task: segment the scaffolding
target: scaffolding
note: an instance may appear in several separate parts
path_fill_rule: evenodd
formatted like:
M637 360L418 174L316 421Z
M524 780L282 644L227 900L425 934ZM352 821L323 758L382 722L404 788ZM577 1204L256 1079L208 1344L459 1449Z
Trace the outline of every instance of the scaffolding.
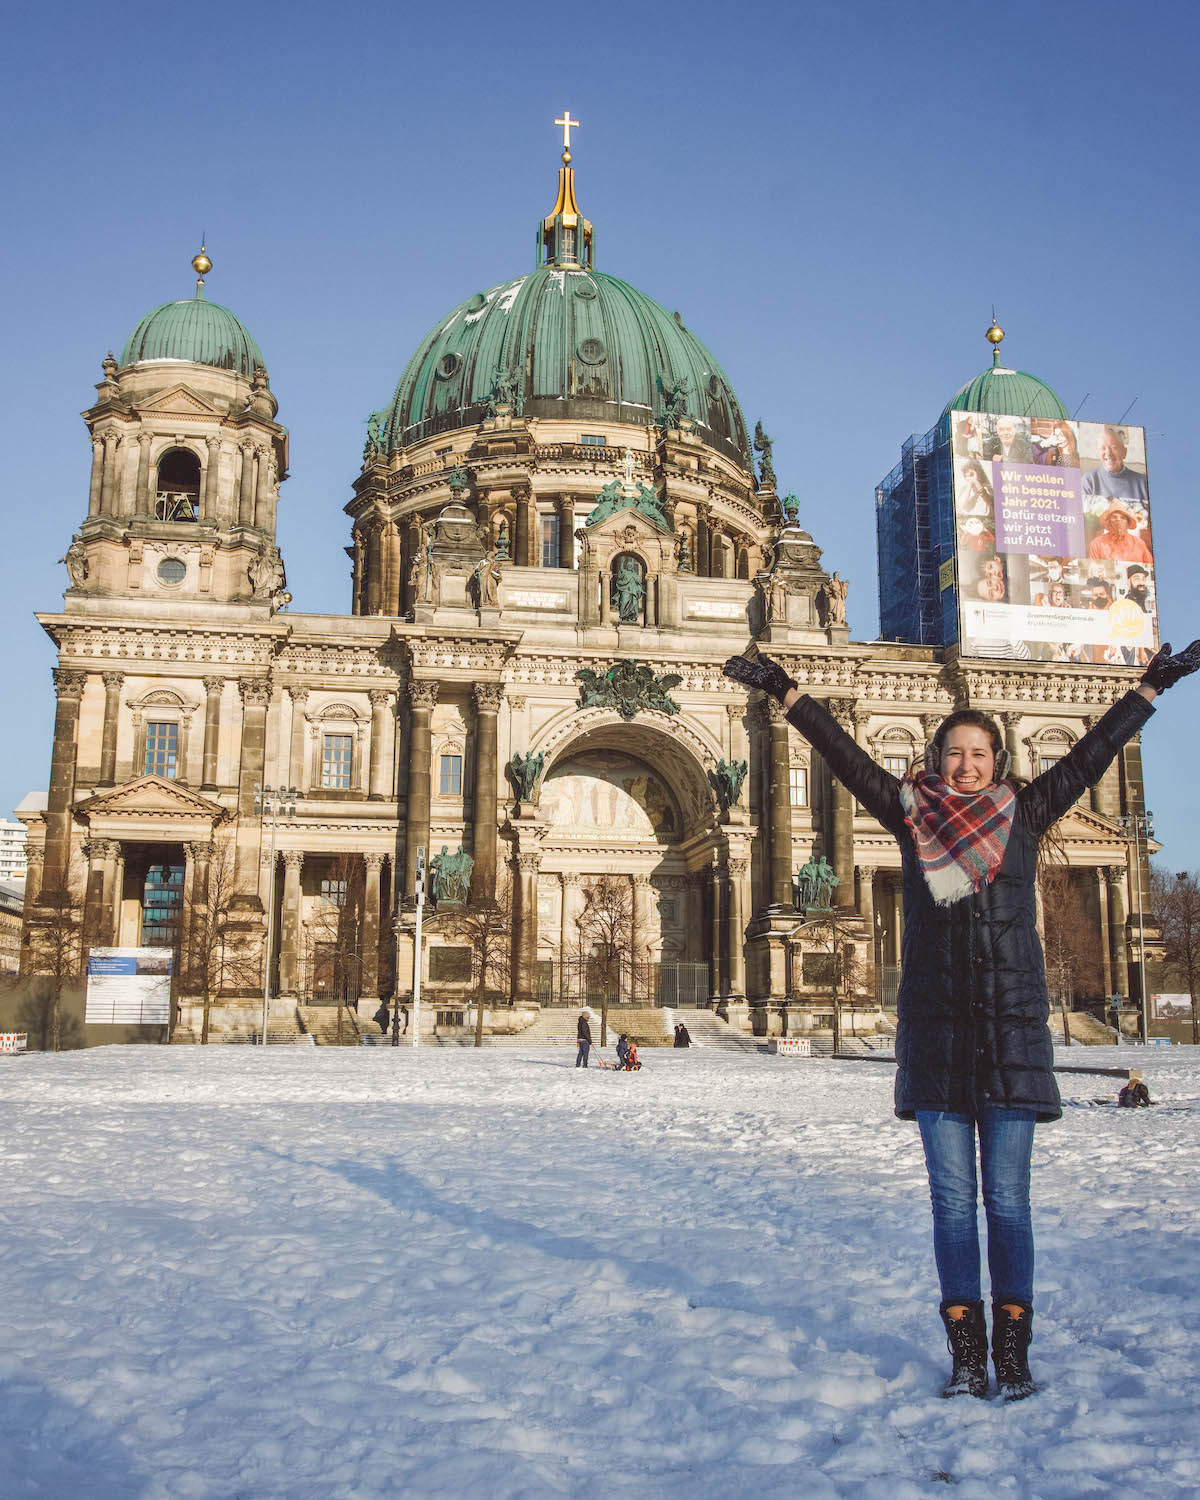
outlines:
M945 589L940 588L942 564L954 558L953 463L948 415L944 414L936 426L923 436L914 435L904 443L900 461L876 490L881 639L908 644L946 647L958 641L957 580Z

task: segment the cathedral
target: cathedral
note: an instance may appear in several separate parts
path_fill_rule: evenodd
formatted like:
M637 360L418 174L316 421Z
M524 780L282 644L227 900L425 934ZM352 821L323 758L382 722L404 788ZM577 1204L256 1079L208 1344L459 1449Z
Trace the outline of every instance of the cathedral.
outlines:
M906 772L946 712L973 705L997 716L1020 774L1035 775L1128 688L1138 673L1107 666L964 658L954 646L851 639L845 580L830 572L777 473L762 422L751 434L733 386L696 331L645 293L597 268L596 235L577 203L566 115L556 202L537 226L535 264L449 310L414 351L389 402L373 413L347 513L351 587L344 616L292 610L275 525L289 458L264 355L239 317L207 297L202 249L194 295L148 311L104 370L84 419L93 449L90 486L64 559L68 580L61 609L37 617L57 649L57 705L47 793L17 810L29 833L23 965L34 974L65 900L78 905L89 945L174 947L177 1039L242 1037L259 1025L264 987L278 1024L337 996L369 1018L385 999L407 1000L419 965L429 1034L456 1035L476 979L462 914L488 906L500 913L507 978L488 987L487 1030L512 1029L512 1013L588 1000L594 991L598 890L619 927L615 1001L711 1007L734 1029L755 1034L828 1032L834 1006L850 1029L886 1028L900 961L899 850L768 702L721 676L724 659L758 641L890 771ZM1143 807L1136 742L1059 830L1075 887L1102 954L1105 994L1136 988L1136 870L1118 819ZM416 905L427 857L431 898L417 952ZM990 411L987 370L963 398Z

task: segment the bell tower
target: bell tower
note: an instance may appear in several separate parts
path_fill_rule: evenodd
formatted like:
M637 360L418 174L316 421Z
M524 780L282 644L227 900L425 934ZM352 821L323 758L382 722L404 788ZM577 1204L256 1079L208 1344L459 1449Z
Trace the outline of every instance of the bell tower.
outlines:
M136 325L118 361L110 350L94 404L82 414L91 438L93 457L87 512L63 559L69 572L66 611L161 613L169 600L184 602L191 617L266 617L289 601L283 564L275 540L279 486L287 474L288 433L275 419L277 408L260 348L232 312L206 298L204 280L213 265L203 246L191 263L198 276L194 296L154 308Z

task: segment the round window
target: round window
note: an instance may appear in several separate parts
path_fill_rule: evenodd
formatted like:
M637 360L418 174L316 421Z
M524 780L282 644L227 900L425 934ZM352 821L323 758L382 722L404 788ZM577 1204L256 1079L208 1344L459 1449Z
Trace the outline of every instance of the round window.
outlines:
M438 360L436 370L439 377L445 379L452 377L461 368L462 358L458 353L447 353Z
M487 298L483 293L475 293L469 300L466 305L466 310L468 314L473 314L478 312L486 306Z
M157 577L162 584L172 586L180 584L186 576L187 569L185 563L177 558L163 558L157 566Z
M606 350L602 341L597 338L587 338L580 343L577 349L578 357L584 362L590 364L598 364L606 360Z

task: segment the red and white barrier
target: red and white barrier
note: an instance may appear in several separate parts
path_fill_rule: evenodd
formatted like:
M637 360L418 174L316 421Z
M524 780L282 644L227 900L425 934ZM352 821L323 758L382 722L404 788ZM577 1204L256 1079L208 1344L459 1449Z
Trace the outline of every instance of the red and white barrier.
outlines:
M13 1054L26 1051L27 1046L27 1033L0 1033L0 1054Z
M781 1056L808 1057L812 1056L811 1041L806 1038L772 1038L770 1042L770 1050L772 1054Z

